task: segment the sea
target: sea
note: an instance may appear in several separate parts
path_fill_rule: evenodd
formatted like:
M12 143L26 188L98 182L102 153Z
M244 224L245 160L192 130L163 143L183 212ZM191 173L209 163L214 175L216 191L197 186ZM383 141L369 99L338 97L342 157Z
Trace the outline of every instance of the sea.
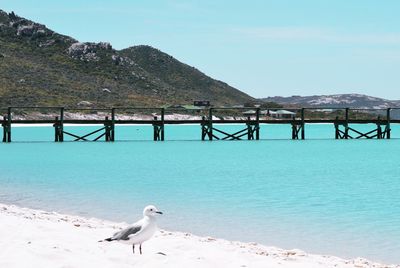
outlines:
M154 204L165 214L159 218L159 226L164 229L192 233L196 235L248 242L253 242L290 249L297 248L309 253L334 255L346 258L364 257L374 261L400 264L400 126L392 125L392 140L362 139L335 140L333 124L307 124L305 128L306 140L291 140L291 127L287 125L261 125L260 140L222 141L201 141L201 129L199 125L166 125L164 142L153 142L153 126L116 126L116 142L72 142L72 137L65 137L66 142L54 143L54 129L50 126L17 126L12 129L13 143L0 143L0 202L32 208L130 223L140 219L144 205ZM84 135L102 126L72 126L64 127L70 133ZM214 125L231 134L242 129L244 125ZM355 125L356 129L363 132L374 129L374 125Z

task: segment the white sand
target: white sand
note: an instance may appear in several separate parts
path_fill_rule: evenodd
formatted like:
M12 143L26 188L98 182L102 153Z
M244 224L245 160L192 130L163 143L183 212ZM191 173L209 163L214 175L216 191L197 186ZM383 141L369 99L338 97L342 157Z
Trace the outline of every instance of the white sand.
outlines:
M194 235L176 232L160 231L150 240L143 244L143 255L132 254L131 246L116 242L96 242L99 240L108 237L117 230L126 226L126 223L115 223L97 219L87 219L79 217L22 208L16 206L0 204L0 267L4 268L21 267L52 267L82 267L86 268L95 267L99 268L108 267L207 267L300 267L304 268L327 267L400 267L395 265L388 266L370 262L364 259L346 260L331 256L312 255L298 250L287 250L250 243L232 242L224 240L194 236Z

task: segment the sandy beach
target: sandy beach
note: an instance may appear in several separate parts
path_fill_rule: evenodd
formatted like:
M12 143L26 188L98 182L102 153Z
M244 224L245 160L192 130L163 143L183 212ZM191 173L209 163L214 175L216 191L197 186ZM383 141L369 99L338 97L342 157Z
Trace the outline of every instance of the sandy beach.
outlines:
M159 230L154 237L143 245L143 255L133 254L129 245L116 242L97 242L126 226L128 223L118 223L97 219L93 219L36 210L10 205L0 204L0 267L96 267L240 267L300 267L304 268L319 267L400 267L400 265L384 265L359 258L351 260L347 260L332 256L309 254L297 249L287 250L250 243L235 242L207 237L200 237L187 233L173 232Z

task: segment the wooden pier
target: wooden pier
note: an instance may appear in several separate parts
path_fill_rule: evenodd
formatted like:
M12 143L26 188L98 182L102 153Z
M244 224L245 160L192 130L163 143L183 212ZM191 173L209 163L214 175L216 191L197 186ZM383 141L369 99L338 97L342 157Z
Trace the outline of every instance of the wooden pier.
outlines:
M200 125L199 137L203 140L260 140L260 124L285 124L291 126L291 140L306 139L306 124L332 124L335 139L391 139L391 124L400 124L400 119L391 119L391 111L399 108L377 109L356 109L332 107L310 108L267 108L263 109L251 107L230 108L226 107L220 108L216 107L187 110L186 109L121 107L96 109L92 108L39 107L10 107L1 110L5 111L1 123L3 134L2 142L12 142L12 124L52 124L54 128L54 142L63 142L65 136L70 136L75 141L97 141L102 140L108 142L116 141L115 126L131 124L140 125L153 125L153 141L165 141L165 125L173 125L196 124ZM64 129L65 124L76 124L84 126L91 124L102 125L97 129L83 135L72 133ZM108 114L102 118L90 119L72 119L65 116L66 111L72 114L77 112L81 113L90 112ZM51 118L25 119L15 115L15 111L26 115L33 111L46 110L47 114L56 115ZM284 110L295 112L296 116L290 119L273 119L268 116L269 111ZM315 118L306 115L316 111L334 111L342 115L334 118ZM179 114L195 113L197 119L165 119L166 113L173 111ZM233 133L229 133L221 129L219 125L227 125L236 124L243 125L242 129ZM128 110L131 114L150 115L145 119L119 118L120 114L125 116ZM374 124L374 128L367 132L363 132L356 127L361 124ZM350 114L355 112L366 115L364 119L351 118ZM251 115L244 115L246 110L251 110Z

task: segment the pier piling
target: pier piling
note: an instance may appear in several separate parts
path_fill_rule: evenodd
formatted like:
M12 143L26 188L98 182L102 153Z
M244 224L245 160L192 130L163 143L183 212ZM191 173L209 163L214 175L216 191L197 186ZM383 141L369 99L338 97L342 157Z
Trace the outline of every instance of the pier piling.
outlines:
M2 124L3 132L3 137L2 142L7 142L8 129L7 124L7 116L5 116L7 115L3 116L3 120L1 126Z
M161 119L159 122L157 116L154 116L153 121L153 140L156 141L164 141L164 109L161 109Z
M55 123L53 125L55 132L55 142L63 142L63 132L61 120L60 121L58 116L56 116L55 119Z
M105 133L104 132L105 137L105 141L108 142L112 141L111 140L111 137L112 125L111 121L110 121L108 116L105 117L104 129Z
M115 108L112 108L111 111L111 123L110 130L111 134L110 137L110 141L114 142L115 140Z
M302 108L301 111L301 139L304 140L305 138L305 108Z
M335 139L339 139L342 138L341 135L339 127L339 118L340 117L336 116L334 124L335 130Z
M247 124L246 122L247 128L247 136L248 140L259 140L259 119L257 116L255 122L253 119L252 121L250 117L247 117Z
M345 122L344 126L345 130L344 135L344 139L348 139L349 137L349 108L346 108L345 111Z
M387 111L387 119L385 131L386 135L386 138L389 139L391 138L391 108L388 108Z
M207 140L212 140L212 122L205 117L204 115L202 118L201 126L202 132L201 138L203 142L207 137L209 139ZM209 123L211 122L211 124Z
M11 142L11 131L12 117L11 108L10 106L7 110L7 115L3 117L2 128L3 126L3 142Z
M377 121L378 120L376 124L377 134L377 139L382 139L383 137L382 129L381 124L381 118L379 115L378 117Z
M213 138L213 111L211 107L209 110L208 127L209 135L208 133L209 139L210 140L211 140L212 142Z

